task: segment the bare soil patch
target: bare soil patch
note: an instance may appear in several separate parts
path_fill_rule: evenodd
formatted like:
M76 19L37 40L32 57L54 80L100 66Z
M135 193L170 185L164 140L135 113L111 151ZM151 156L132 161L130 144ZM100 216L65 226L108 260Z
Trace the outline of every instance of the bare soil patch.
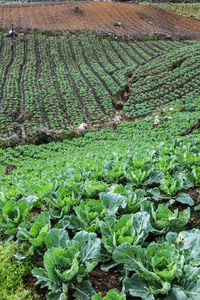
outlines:
M183 189L182 192L189 194L194 201L194 206L190 207L190 213L191 211L190 219L188 223L185 227L188 230L195 228L200 229L200 212L195 210L195 207L200 204L200 196L199 189L195 187L187 189L188 190ZM188 207L188 205L176 202L170 208L174 209L178 208L179 212L182 211Z
M14 28L25 31L45 31L57 33L66 31L71 32L82 32L86 31L107 34L114 34L123 37L130 37L143 38L151 36L155 36L159 38L187 38L200 39L200 21L185 17L175 13L169 12L159 8L140 4L115 3L101 2L79 2L65 2L21 4L6 4L0 5L0 27L4 29L9 29L14 22ZM114 26L119 20L122 26Z
M120 290L121 290L120 276L119 274L114 272L114 271L105 272L101 270L100 266L97 266L90 274L90 281L92 284L96 292L98 293L100 292L104 297L109 290L109 289L116 288Z
M46 288L41 289L39 286L35 285L37 281L37 280L34 276L30 274L30 275L27 276L24 280L24 288L27 289L31 290L34 296L34 299L37 300L45 300L46 298L46 294L48 293L48 289Z

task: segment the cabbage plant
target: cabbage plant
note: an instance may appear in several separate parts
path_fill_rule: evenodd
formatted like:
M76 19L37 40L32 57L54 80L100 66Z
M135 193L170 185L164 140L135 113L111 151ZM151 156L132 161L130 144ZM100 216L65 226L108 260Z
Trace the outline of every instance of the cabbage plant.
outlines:
M69 287L75 292L75 296L79 299L89 299L95 292L88 281L86 280L88 273L92 271L98 263L100 256L101 240L97 237L95 233L89 233L82 231L76 234L72 240L70 240L66 231L62 229L53 228L46 237L45 243L48 248L44 255L44 268L34 268L31 273L38 278L37 284L41 284L41 287L47 287L51 292L47 295L47 299L66 299Z

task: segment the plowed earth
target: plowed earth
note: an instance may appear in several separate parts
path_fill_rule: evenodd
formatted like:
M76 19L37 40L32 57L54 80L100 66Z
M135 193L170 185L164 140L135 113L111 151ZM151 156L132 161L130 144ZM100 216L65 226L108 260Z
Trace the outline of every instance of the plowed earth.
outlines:
M16 29L27 30L33 31L33 30L57 32L68 31L72 32L81 31L108 33L113 33L119 36L123 36L145 37L154 35L160 37L170 36L178 38L186 37L200 40L200 21L191 19L183 16L154 7L137 4L98 2L63 2L61 3L13 4L8 4L0 5L0 27L6 29L10 28L13 22ZM120 20L122 24L122 27L115 26L115 23Z

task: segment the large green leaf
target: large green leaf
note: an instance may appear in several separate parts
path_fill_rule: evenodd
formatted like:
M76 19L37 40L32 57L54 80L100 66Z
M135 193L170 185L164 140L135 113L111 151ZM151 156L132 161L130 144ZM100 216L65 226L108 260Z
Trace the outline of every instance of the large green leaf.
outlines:
M137 240L136 238L136 243L138 243L142 244L148 235L149 232L153 230L150 223L150 215L146 212L139 212L134 215L134 227L136 232Z
M131 296L138 297L140 297L145 300L151 300L155 299L153 295L150 295L147 285L143 282L137 274L134 274L133 276L129 278L127 276L123 281L123 285L124 291L125 293L129 292Z
M114 251L112 256L115 262L119 263L124 264L126 269L131 271L132 270L138 270L136 269L140 268L141 262L141 258L144 254L144 251L139 247L133 246L128 243L123 243L123 244L117 247Z
M111 215L117 212L119 207L125 208L126 206L126 197L123 196L119 194L110 192L106 192L108 193L101 193L100 196L100 200L103 201L103 202L105 206Z
M162 198L160 191L161 190L157 187L153 187L155 188L150 189L147 191L148 195L148 197L149 195L151 199L152 198L157 201L161 200Z
M178 249L181 251L186 251L189 253L189 257L190 261L191 259L196 263L200 264L200 256L199 252L200 246L200 230L195 228L190 231L186 231L180 232L177 238L176 242L178 245Z
M90 233L83 231L79 232L78 232L73 239L73 241L75 241L79 242L81 246L80 253L81 260L87 264L88 263L92 260L96 259L98 260L100 256L101 244L101 239L97 238L97 235L94 233Z
M193 173L189 173L183 172L182 173L178 173L177 178L181 179L183 183L182 187L185 189L188 189L194 186L194 178L192 174Z
M37 284L39 284L43 287L47 285L48 285L48 275L47 273L44 269L40 268L36 268L36 267L32 270L32 274L38 279Z
M110 290L109 290L107 294L105 294L107 295L103 297L103 296L100 295L102 294L97 294L91 298L93 299L91 300L124 300L126 299L125 296L119 294L119 291L116 289L112 289Z
M175 199L176 201L181 203L183 204L187 204L191 206L195 205L194 204L194 201L189 194L184 193L180 193L176 199Z
M39 201L38 197L34 195L30 195L25 198L23 199L26 201L27 205L27 207L32 208L32 207L37 205Z
M173 287L170 291L166 298L164 299L167 300L188 300L188 299L185 293L181 288L177 287Z
M77 216L73 215L66 215L68 216L64 216L58 223L56 223L55 227L57 228L61 228L66 229L64 228L75 229L77 231L83 229L83 225L81 221L79 220Z
M90 300L92 296L96 294L96 293L91 284L89 281L84 281L79 284L75 285L72 286L75 291L73 294L74 298L77 300Z
M197 267L195 267L191 264L189 264L185 266L184 271L185 272L181 286L183 286L184 292L187 295L188 299L195 300L199 300L200 298L200 270L199 266Z
M143 183L147 186L151 186L157 184L159 184L163 179L164 181L165 176L164 175L161 171L152 170L149 175L149 176L145 182Z
M68 241L69 241L69 237L67 231L63 229L61 229L53 228L53 229L49 231L45 238L45 243L47 248L52 248L52 247L65 249Z

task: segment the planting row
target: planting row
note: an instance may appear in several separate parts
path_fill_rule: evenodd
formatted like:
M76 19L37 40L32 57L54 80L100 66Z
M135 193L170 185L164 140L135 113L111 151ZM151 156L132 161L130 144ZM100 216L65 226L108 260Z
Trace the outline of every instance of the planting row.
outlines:
M132 89L130 97L124 108L127 117L134 117L146 115L148 114L156 108L168 105L173 106L179 103L180 105L182 99L190 97L191 93L197 97L196 101L200 95L199 89L200 79L200 65L199 61L200 55L200 48L198 44L193 46L187 46L179 50L173 51L168 54L163 55L162 58L156 59L152 62L137 69L137 72L134 72L130 78L131 88Z
M15 132L24 136L30 131L38 127L46 127L50 129L59 129L77 125L83 122L92 123L107 120L114 115L116 107L112 98L127 85L125 74L129 71L137 68L142 65L147 66L150 61L160 56L166 51L180 48L180 54L182 48L189 43L193 46L199 42L156 41L138 42L126 42L103 39L97 36L74 35L60 36L32 35L28 34L24 37L20 36L13 40L2 38L0 50L0 88L1 92L0 107L0 126L1 136L7 136ZM138 76L144 74L138 69Z
M25 293L24 286L28 288L23 278L30 278L32 283L37 278L38 284L46 294L46 300L50 299L123 300L135 297L154 300L185 299L199 300L200 288L199 268L200 226L199 213L200 205L200 149L199 128L189 136L181 137L180 133L191 125L198 117L198 112L180 113L172 112L168 123L160 125L152 131L148 130L154 118L139 121L120 124L114 134L109 127L103 131L89 132L82 138L64 142L38 146L19 146L14 149L0 150L0 175L1 179L0 194L0 245L1 254L0 267L2 271L0 283L0 298L4 300L4 295L11 298L23 299L21 295ZM15 165L15 169L9 170L7 164ZM13 272L9 272L13 265L18 267ZM8 244L11 253L8 258L7 250ZM106 283L102 287L99 282Z

